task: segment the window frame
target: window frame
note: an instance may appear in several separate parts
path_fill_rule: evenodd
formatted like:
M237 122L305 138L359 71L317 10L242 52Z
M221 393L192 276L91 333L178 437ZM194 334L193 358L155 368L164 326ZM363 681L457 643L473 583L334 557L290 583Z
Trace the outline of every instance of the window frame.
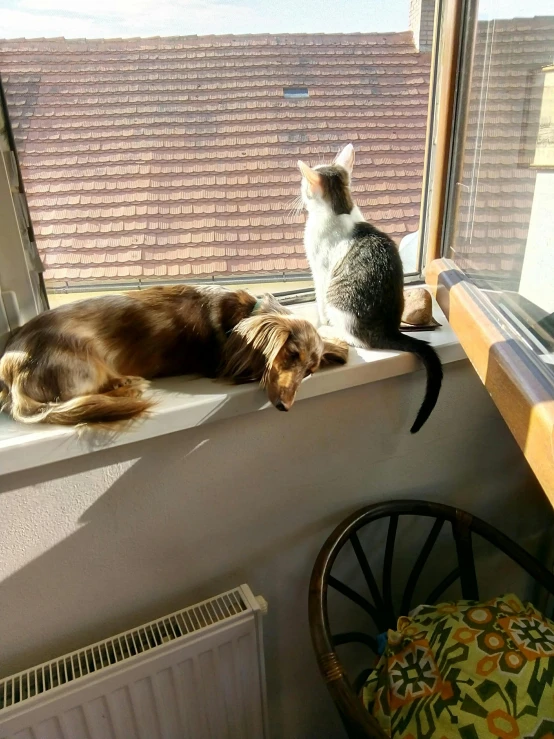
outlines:
M11 333L26 322L44 310L48 309L48 299L42 275L43 268L36 244L26 198L1 78L0 76L0 222L3 226L0 230L0 352L2 352Z
M2 322L4 313L9 314L9 326L12 330L49 307L46 288L42 276L43 269L33 233L33 229L29 214L4 91L0 74L0 117L4 117L4 126L18 178L15 189L12 188L12 199L20 201L16 210L23 210L27 223L25 228L21 225L22 239L16 239L9 248L0 238L0 352L6 339L6 325ZM60 286L51 289L51 294L119 292L165 284L205 284L207 279L164 280L138 280L109 284L94 283L81 286L64 287ZM207 278L215 284L254 286L259 283L311 281L311 273L303 272L276 276L260 274L243 276ZM423 280L423 269L424 253L422 249L421 227L424 207L420 206L420 224L415 269L404 273L404 281L406 285L422 284ZM430 83L427 132L424 159L426 164L429 141L430 116L435 114L434 91ZM297 288L299 303L315 299L315 288ZM286 288L273 293L284 298L287 304L293 304L292 291ZM308 94L288 96L290 101L310 98L310 85L303 85ZM284 98L288 89L304 89L300 86L283 85ZM13 213L1 211L3 219L13 221ZM423 175L428 177L429 169L425 163ZM435 35L440 31L435 19ZM427 190L422 182L422 197ZM436 0L437 8L444 0ZM5 174L0 167L0 177ZM19 242L23 239L23 249ZM28 267L24 267L25 259ZM18 269L15 262L19 262Z
M34 237L25 199L25 194L0 78L0 88L7 138L9 142L10 160L16 162L17 186L11 188L9 200L12 232L18 236L11 244L0 235L0 279L0 288L5 283L8 287L0 297L0 322L3 308L2 296L9 305L10 293L18 297L9 325L12 330L49 307L39 264L38 278L40 290L31 281L32 264L25 252L24 237L34 246ZM136 432L128 432L109 442L108 446L123 444L198 425L216 417L228 417L266 407L266 400L260 405L257 389L253 386L233 389L228 393L215 393L204 384L200 393L196 388L192 391L193 403L187 399L188 384L177 394L179 405L175 404L175 394L170 383L163 411L163 425L156 417L147 422ZM15 471L82 454L101 448L101 446L84 447L73 429L48 427L32 431L6 419L5 432L0 441L0 456L5 452L10 460L9 470ZM355 356L348 366L317 375L303 392L304 397L311 397L416 371L420 366L409 354L369 352L369 357ZM444 325L443 331L425 337L438 349L444 364L466 359L458 341L448 326ZM296 288L277 293L285 305L311 304L299 306L299 314L309 316L315 309L313 288ZM433 169L428 166L427 155L432 137L430 130L432 118L440 112L435 103L436 85L431 71L423 192L427 192L425 178L431 179ZM17 252L23 278L22 289L18 294L18 285L8 280L12 273L2 267ZM404 274L405 284L421 283L423 279L421 267L424 256L420 225L417 271ZM15 194L20 195L29 221L25 227L17 220L18 212L15 203ZM253 276L251 283L272 281L267 276ZM5 176L4 158L0 157L0 179ZM440 61L433 51L432 70L438 67ZM228 404L227 399L236 395L245 400ZM435 35L441 18L438 9L435 18ZM201 408L197 396L202 395L202 404L209 409ZM232 281L223 279L213 281L224 284ZM437 6L442 6L444 0L437 0ZM121 289L132 289L128 284Z
M456 220L455 195L463 154L467 109L471 79L471 68L478 11L478 0L444 0L443 43L438 66L448 78L448 84L438 86L438 113L432 135L436 143L436 165L428 183L428 199L429 227L425 248L427 259L425 278L460 341L463 348L512 433L548 497L554 506L554 375L527 343L523 334L509 322L483 289L479 288L446 254Z

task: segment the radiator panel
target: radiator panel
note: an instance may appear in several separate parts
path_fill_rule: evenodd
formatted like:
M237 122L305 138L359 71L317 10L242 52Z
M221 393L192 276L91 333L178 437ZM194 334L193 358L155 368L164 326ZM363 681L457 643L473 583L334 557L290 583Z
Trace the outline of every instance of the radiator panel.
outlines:
M246 585L210 600L0 681L0 739L238 739L262 739L267 736L266 701L260 606Z

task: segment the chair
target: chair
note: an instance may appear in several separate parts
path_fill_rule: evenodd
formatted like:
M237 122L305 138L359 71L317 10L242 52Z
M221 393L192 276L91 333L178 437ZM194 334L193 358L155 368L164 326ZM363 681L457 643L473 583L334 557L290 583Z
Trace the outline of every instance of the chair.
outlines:
M473 551L472 533L483 538L521 567L550 595L554 594L554 575L518 545L485 521L450 506L422 501L394 501L369 506L355 512L339 525L328 538L317 557L311 576L309 595L309 619L312 641L320 670L350 739L388 738L357 696L371 670L365 669L351 682L335 648L347 644L364 644L378 655L376 635L396 627L398 616L409 614L418 581L444 525L451 524L456 565L430 592L422 602L429 605L436 604L450 586L459 581L462 599L479 600L479 591ZM393 595L393 564L398 523L402 516L416 516L432 519L430 531L414 562L403 591L399 608L395 606ZM349 631L333 634L330 627L328 608L328 591L330 587L363 609L373 632ZM384 555L381 590L371 567L359 537L361 530L380 519L389 519ZM371 600L331 574L336 560L348 542L351 546Z

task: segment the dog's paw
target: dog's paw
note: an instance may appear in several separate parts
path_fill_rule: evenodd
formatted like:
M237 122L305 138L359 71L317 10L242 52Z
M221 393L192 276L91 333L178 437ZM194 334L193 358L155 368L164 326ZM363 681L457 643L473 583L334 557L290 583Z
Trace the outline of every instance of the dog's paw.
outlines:
M111 393L111 394L128 397L140 398L144 392L148 389L150 385L149 381L141 377L135 376L124 376L115 381Z
M349 353L349 345L342 339L337 338L334 336L331 338L323 337L324 347L321 363L323 367L331 364L347 364Z
M125 387L133 391L133 393L136 397L140 397L143 393L147 391L150 386L150 382L142 377L134 376L130 376L124 379L126 379Z

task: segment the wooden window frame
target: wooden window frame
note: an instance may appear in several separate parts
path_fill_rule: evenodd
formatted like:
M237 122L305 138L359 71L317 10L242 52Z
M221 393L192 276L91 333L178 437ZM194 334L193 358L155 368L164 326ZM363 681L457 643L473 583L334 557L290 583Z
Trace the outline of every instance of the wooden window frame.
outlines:
M455 219L453 189L458 180L463 152L464 116L470 85L470 61L473 50L478 0L444 0L442 52L437 68L442 76L436 88L439 96L437 112L429 140L433 141L435 162L428 179L425 239L423 243L426 259L425 279L457 335L464 350L508 426L549 499L554 506L554 375L510 324L488 297L453 261L444 257Z

